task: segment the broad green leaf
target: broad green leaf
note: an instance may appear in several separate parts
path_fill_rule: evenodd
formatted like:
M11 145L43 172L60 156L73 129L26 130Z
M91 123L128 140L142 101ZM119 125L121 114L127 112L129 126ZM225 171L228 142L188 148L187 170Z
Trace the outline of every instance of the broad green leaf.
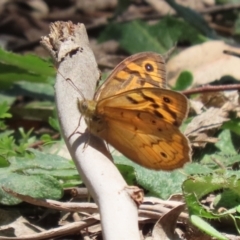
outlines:
M0 63L1 63L7 66L15 66L17 70L17 68L30 73L30 72L44 76L50 76L54 75L55 71L53 67L53 64L48 60L41 59L41 58L35 55L30 54L22 55L10 52L8 52L0 48ZM0 68L0 73L4 70Z
M12 205L21 202L21 201L15 198L11 197L2 190L1 191L1 186L12 189L17 192L39 198L48 198L57 199L61 198L62 194L62 188L68 186L74 186L70 184L80 184L81 180L79 179L79 175L72 162L56 155L48 154L40 152L35 150L31 150L32 158L20 157L12 157L8 159L10 165L7 167L0 167L0 203L8 205Z
M25 195L29 195L36 198L47 198L58 199L62 197L62 189L60 183L53 177L49 175L30 175L32 176L22 174L15 172L7 172L3 173L2 171L0 178L0 203L6 205L13 205L17 204L22 201L6 193L2 188L3 187L8 188L14 191Z
M13 83L21 81L25 81L39 83L47 83L50 77L54 77L55 73L55 69L51 65L49 61L44 60L37 56L31 55L21 55L10 52L5 51L0 48L0 89L7 89L11 87Z
M215 145L220 149L222 153L227 154L231 154L235 155L237 152L232 141L231 132L232 131L225 129L227 130L223 130L218 136L219 140Z
M150 34L149 27L145 22L141 21L131 21L133 22L123 23L112 23L108 25L106 29L102 32L100 37L99 40L101 42L111 39L115 39L119 41L121 47L128 52L132 54L139 52L148 51L152 51L162 53L167 51L167 50L158 40L154 35Z
M99 40L101 42L108 40L113 39L117 40L122 48L131 54L139 52L148 51L152 51L162 53L166 53L169 49L175 45L177 41L181 40L186 41L190 41L194 43L199 43L207 40L204 37L188 24L187 23L172 17L166 17L155 24L150 25L142 21L134 21L126 23L110 23L100 35Z
M174 46L176 43L180 41L189 42L193 44L197 44L202 43L208 40L208 38L207 38L189 24L181 19L177 19L176 17L168 16L165 17L155 24L151 25L149 25L149 30L150 34L158 39L158 40L167 50Z
M186 179L186 175L181 172L185 170L177 170L170 172L169 172L150 170L140 166L137 164L127 159L126 157L122 156L114 156L114 159L115 163L123 165L131 166L134 168L137 184L141 186L148 191L148 194L154 196L161 197L159 198L165 199L169 198L169 196L175 193L179 193L181 192L181 188L182 182Z
M22 94L22 95L36 99L39 99L54 102L54 86L48 83L37 83L22 81L19 82L15 83L12 87L10 92L13 94L15 93Z

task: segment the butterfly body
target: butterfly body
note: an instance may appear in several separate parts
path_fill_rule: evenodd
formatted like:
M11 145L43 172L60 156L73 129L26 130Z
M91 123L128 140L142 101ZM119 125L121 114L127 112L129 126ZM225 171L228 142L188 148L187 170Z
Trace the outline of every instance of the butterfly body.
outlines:
M170 170L181 167L186 163L190 161L190 149L188 141L178 128L186 116L188 109L188 102L185 96L176 92L159 87L165 87L165 72L162 59L160 55L152 53L144 53L135 55L120 63L103 85L97 92L93 100L83 100L79 102L79 110L85 118L89 131L93 134L103 139L127 157L137 163L148 168L158 170Z

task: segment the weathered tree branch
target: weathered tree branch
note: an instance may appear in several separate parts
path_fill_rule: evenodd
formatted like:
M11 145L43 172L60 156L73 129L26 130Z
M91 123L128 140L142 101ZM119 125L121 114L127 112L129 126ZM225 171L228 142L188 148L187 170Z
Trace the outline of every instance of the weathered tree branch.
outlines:
M77 100L81 98L80 94L73 88L66 79L70 79L83 94L88 99L92 99L95 90L96 82L99 77L99 73L95 59L91 49L90 49L87 35L84 24L75 25L70 22L57 22L51 25L51 32L48 37L42 37L42 44L50 53L58 67L58 72L55 86L56 94L56 103L62 131L66 144L80 174L90 193L99 207L101 217L101 221L104 239L122 239L130 239L132 240L140 238L138 230L138 216L136 204L134 202L125 190L126 184L119 172L111 161L111 157L102 141L86 132L86 125L82 118L80 123L79 130L82 134L74 134L69 140L68 138L74 131L78 125L80 116L77 106ZM84 147L87 142L87 147Z

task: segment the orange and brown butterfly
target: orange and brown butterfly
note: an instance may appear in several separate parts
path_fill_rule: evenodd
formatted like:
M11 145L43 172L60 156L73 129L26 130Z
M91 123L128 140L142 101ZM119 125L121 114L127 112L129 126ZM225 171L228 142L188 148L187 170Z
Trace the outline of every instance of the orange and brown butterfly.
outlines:
M103 139L131 160L147 168L158 170L171 170L182 167L186 163L191 161L189 143L186 137L180 132L179 128L188 113L188 101L185 96L177 92L166 89L166 75L164 59L158 54L150 52L144 52L133 55L127 58L116 67L105 82L97 91L93 100L85 100L79 101L79 110L84 117L90 132L95 135Z

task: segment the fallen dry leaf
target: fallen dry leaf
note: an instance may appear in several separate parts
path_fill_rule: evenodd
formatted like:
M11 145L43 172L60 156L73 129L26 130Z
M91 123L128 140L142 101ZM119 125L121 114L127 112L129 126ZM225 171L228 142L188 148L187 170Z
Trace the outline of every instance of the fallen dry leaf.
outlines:
M24 218L20 212L16 210L14 211L9 211L2 209L0 209L0 227L1 225L0 234L1 236L10 237L15 237L15 236L19 237L37 233L43 231L45 230L36 225L31 224L28 220Z
M175 2L181 5L192 9L198 11L200 11L206 8L207 7L215 5L215 0L200 0L196 1L188 0L175 0ZM175 13L175 11L168 5L167 1L159 0L144 0L162 15L167 15Z
M228 113L227 111L226 111L222 108L218 108L210 107L210 108L193 118L191 122L190 122L185 130L186 137L187 136L190 140L190 141L193 145L197 147L204 147L207 142L214 143L218 140L217 139L212 137L211 135L213 134L212 130L216 130L218 128L225 122L229 120L227 117Z
M169 240L176 239L175 230L176 224L178 217L185 207L185 204L182 204L174 208L167 213L163 215L155 225L152 232L152 239L155 240L161 239L162 240Z
M205 43L193 46L183 51L176 56L169 60L167 64L167 71L168 69L167 77L170 85L174 85L178 77L182 71L189 71L193 74L194 81L193 85L200 85L209 83L213 81L221 78L222 76L229 75L236 79L240 79L240 73L239 69L240 65L240 59L236 57L230 56L223 53L224 50L230 50L235 52L240 53L240 49L226 44L222 41L210 41Z

